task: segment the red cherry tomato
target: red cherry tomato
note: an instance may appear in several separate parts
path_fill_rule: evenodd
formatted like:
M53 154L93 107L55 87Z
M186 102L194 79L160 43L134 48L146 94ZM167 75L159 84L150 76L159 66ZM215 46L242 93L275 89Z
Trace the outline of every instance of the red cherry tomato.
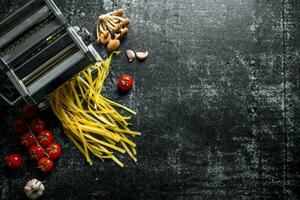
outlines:
M6 159L6 164L9 168L13 169L17 169L21 168L23 162L23 158L18 154L9 154Z
M26 146L27 147L31 146L36 143L33 136L30 132L26 132L22 134L20 138L21 144Z
M42 147L46 147L53 142L54 138L53 133L51 131L47 130L43 130L39 132L38 137L37 139L39 143Z
M15 121L14 119L13 126L13 127L15 131L17 134L21 134L25 132L23 131L26 131L26 124L24 120L20 119L16 119Z
M21 112L21 113L24 117L26 119L33 119L37 114L37 107L33 105L27 104L25 104L22 109Z
M38 160L42 158L43 156L44 158L44 152L42 148L40 146L36 145L32 145L29 149L29 153L31 161L32 160Z
M50 159L56 159L60 157L62 149L60 145L56 143L53 143L49 145L46 149L47 154L48 154Z
M50 159L46 157L41 158L38 162L38 167L41 171L46 173L51 171L53 169L54 165L53 161Z
M132 89L133 85L134 82L132 77L126 74L124 75L122 75L118 80L118 87L123 91L128 91Z
M45 121L43 119L39 118L35 118L31 123L30 127L31 129L34 133L38 133L42 130L45 129Z

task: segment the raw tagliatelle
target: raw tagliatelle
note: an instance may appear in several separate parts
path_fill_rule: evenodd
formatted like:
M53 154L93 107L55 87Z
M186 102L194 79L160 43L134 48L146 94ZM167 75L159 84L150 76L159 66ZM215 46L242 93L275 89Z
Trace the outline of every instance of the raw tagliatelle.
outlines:
M111 159L121 167L125 165L118 159L116 157L114 152L127 153L136 163L136 144L131 141L128 137L133 136L140 135L140 132L131 131L128 127L130 116L122 116L115 108L117 107L125 110L130 113L135 115L136 113L130 109L122 105L108 99L101 95L102 88L109 71L109 67L113 54L111 54L107 60L89 66L77 76L56 90L50 95L49 100L52 108L57 117L59 118L62 124L66 135L75 145L84 156L89 164L92 165L92 161L90 157L91 153L102 160L107 159Z

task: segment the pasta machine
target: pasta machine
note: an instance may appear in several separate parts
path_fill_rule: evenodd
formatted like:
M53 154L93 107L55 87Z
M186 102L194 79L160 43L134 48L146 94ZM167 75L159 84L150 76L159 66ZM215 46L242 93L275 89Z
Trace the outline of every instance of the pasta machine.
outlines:
M51 92L62 85L81 71L88 65L100 59L99 55L91 43L87 44L78 27L71 27L64 16L52 0L31 0L19 9L3 20L0 24L0 68L6 75L17 91L18 98L12 100L1 93L2 98L11 105L13 105L22 98L29 104L38 104L45 101Z

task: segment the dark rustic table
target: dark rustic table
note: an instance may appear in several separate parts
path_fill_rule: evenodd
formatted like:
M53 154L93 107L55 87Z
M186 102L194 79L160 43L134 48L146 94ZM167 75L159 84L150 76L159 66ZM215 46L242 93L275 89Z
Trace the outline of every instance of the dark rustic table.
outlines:
M10 108L1 100L1 119L0 160L1 164L0 199L24 199L23 187L27 180L36 177L44 182L46 190L42 199L172 199L225 199L300 199L298 192L300 188L300 116L299 83L300 67L300 0L162 0L158 1L136 0L68 0L56 2L71 24L86 28L95 34L95 20L98 15L122 7L132 19L128 36L122 43L121 49L146 50L150 51L150 57L144 63L136 62L128 64L124 52L114 58L110 76L106 83L105 95L138 111L138 115L133 119L133 129L142 131L142 136L134 139L138 146L138 161L135 165L127 156L122 159L127 165L123 170L110 161L104 162L95 159L94 165L90 167L74 146L63 134L58 121L50 109L41 113L47 120L48 128L55 132L56 139L63 145L63 154L52 173L45 175L39 173L34 164L28 161L25 149L19 146L17 137L11 129L11 123L16 114L17 107ZM130 73L135 79L135 88L127 95L123 96L117 95L116 80L122 73ZM26 157L24 167L20 170L13 172L6 169L4 165L5 156L12 151L18 152ZM0 0L0 18L2 19L25 2L25 0ZM105 57L104 49L100 48L101 55ZM1 76L2 84L5 77Z

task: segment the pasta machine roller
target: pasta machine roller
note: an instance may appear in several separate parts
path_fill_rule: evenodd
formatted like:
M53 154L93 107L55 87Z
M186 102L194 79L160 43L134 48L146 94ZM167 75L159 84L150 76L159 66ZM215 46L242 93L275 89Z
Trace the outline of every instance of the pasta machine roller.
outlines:
M85 44L85 39L77 32L81 29L77 27L72 27L68 24L66 19L52 0L31 0L0 23L0 68L6 75L16 90L19 96L16 100L11 100L1 93L1 97L13 106L17 101L23 97L26 102L30 104L38 104L45 101L50 93L80 72L86 66L99 60L99 55L94 48L92 44Z

